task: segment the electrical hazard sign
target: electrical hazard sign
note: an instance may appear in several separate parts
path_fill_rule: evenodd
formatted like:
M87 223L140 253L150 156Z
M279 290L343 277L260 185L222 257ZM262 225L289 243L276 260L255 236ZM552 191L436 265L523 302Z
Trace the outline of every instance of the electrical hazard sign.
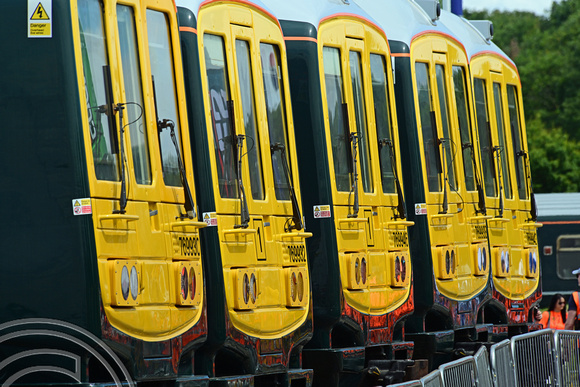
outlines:
M314 219L321 218L330 218L331 214L330 205L317 205L313 207L314 215Z
M52 0L43 0L39 2L38 0L28 0L28 38L48 38L52 37Z
M217 226L217 214L214 212L211 213L207 212L205 213L203 213L203 220L207 225L208 226Z
M427 215L427 208L426 203L416 203L415 206L415 215Z
M72 201L73 209L73 213L75 216L80 215L85 215L92 214L92 208L90 198L83 198L81 199L73 199Z

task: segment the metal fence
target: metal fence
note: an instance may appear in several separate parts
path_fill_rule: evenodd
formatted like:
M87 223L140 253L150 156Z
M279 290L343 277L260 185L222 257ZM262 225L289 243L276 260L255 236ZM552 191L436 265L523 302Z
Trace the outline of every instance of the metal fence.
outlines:
M580 331L557 331L554 335L555 350L556 380L559 382L559 386L563 386L580 387Z
M580 331L554 331L549 329L516 336L509 340L505 340L492 346L489 355L485 347L481 347L474 356L469 356L443 365L419 381L403 383L395 386L448 387L510 387L514 386L529 387L580 387Z
M554 348L554 333L550 330L542 330L513 337L511 340L511 348L515 366L516 386L537 387L556 386L555 379L556 373L555 369Z
M476 375L477 385L481 387L492 387L491 372L488 353L486 346L482 346L477 352L474 356L475 366L476 364Z
M473 356L467 356L465 357L440 366L439 369L442 375L443 383L444 386L471 387L476 387L476 378L475 373L476 365Z
M492 346L490 352L491 373L494 387L514 386L516 385L515 378L515 366L513 360L510 343L510 340L507 339Z

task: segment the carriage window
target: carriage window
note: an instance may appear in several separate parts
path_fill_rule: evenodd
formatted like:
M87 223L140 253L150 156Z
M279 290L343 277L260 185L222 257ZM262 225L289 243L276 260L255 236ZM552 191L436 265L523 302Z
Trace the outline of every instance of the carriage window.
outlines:
M485 80L476 78L474 80L474 88L476 115L478 130L478 136L479 140L484 181L486 196L493 197L497 196L495 176L493 157L493 151L491 137L488 109L486 94L486 89Z
M493 86L494 98L498 133L499 149L499 155L501 164L502 178L505 195L506 198L512 198L512 194L510 180L511 182L510 173L508 167L507 137L507 132L505 131L504 122L503 109L502 111L503 103L501 93L501 85L498 83L494 83Z
M134 13L133 8L121 5L117 5L117 12L119 36L125 93L126 103L125 108L127 121L129 125L135 177L138 184L151 184L152 181L148 148L148 143L147 132L145 126L145 112L143 106L143 101L139 58L139 54L137 48L136 33L134 21Z
M246 41L236 40L236 50L243 114L243 119L245 131L249 166L249 172L251 185L252 197L257 200L264 200L264 190L260 152L260 146L259 135L257 130L254 98L254 94L249 43Z
M461 139L461 144L457 144L458 149L462 149L463 160L466 189L469 191L475 191L475 185L474 169L473 160L473 143L469 115L469 106L466 92L465 73L464 68L459 66L453 66L453 83L455 91L459 128Z
M102 3L97 0L89 0L78 3L79 25L87 108L90 133L92 146L93 159L97 180L119 181L120 177L117 150L115 144L117 134L109 126L107 116L99 111L99 106L106 106L105 83L103 73L103 66L109 65L106 48L107 44L104 29Z
M519 108L516 88L512 85L507 85L507 92L509 116L513 145L516 169L516 176L519 199L528 199L527 184L527 179L525 173L525 163L528 162L524 157L522 152L523 150L523 140L519 117Z
M441 186L439 177L440 169L439 148L435 124L435 116L431 101L431 89L428 68L428 64L417 62L415 65L417 90L418 96L420 119L422 129L423 145L425 157L425 165L427 174L428 186L430 192L437 192L441 191Z
M391 119L389 106L385 59L382 55L372 54L370 56L372 86L375 110L377 137L380 140L393 141L391 125ZM380 154L379 158L383 193L395 193L395 183L393 171L393 159L391 159L391 154L388 144L383 144L379 149Z
M352 50L349 55L350 62L351 84L352 84L354 108L357 127L358 141L358 148L360 160L361 178L364 192L373 192L371 169L370 163L369 144L365 106L364 93L362 81L362 74L360 53Z
M343 104L344 95L343 92L343 80L342 75L339 48L323 47L323 62L325 75L326 93L328 108L329 125L331 140L334 169L336 186L338 191L350 191L350 165L351 161L349 155L348 149L350 145L349 138L346 137L345 132L346 117L344 117Z
M576 279L576 276L571 273L578 268L578 263L580 260L580 235L567 235L565 236L560 236L557 241L557 275L562 279Z
M158 120L169 119L175 124L175 134L178 140L178 145L181 152L179 119L177 109L177 103L172 50L168 23L164 14L160 12L148 9L146 13L147 19L147 27L151 69L155 82L155 86ZM164 130L158 135L161 149L163 176L165 184L171 186L181 186L181 179L175 147L171 139L170 130Z
M237 183L237 173L235 167L234 149L236 145L234 139L235 134L231 132L230 119L227 106L230 99L230 94L227 80L228 78L225 56L224 43L221 37L208 34L204 34L204 40L205 62L209 92L209 96L211 103L211 111L217 171L218 173L218 184L221 197L226 198L238 198Z
M445 68L441 65L436 65L436 73L439 102L442 123L443 141L443 146L445 153L445 157L447 168L447 177L450 188L454 191L458 190L455 184L455 175L454 170L456 145L451 137L449 126L448 111L448 94L445 79Z
M284 93L283 89L280 56L278 47L271 44L261 43L260 48L264 90L270 140L271 145L279 144L284 146L284 151L289 164L290 162L286 130ZM290 200L289 182L286 178L282 156L279 151L271 153L275 192L277 200Z

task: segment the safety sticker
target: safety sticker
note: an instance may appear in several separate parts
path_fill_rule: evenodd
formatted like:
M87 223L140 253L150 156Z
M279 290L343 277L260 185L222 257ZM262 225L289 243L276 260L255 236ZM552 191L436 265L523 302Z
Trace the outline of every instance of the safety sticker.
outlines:
M217 226L217 214L214 212L205 212L207 213L203 213L203 220L207 225L208 226Z
M52 0L43 0L39 2L38 0L28 0L28 38L48 38L52 37Z
M73 199L72 201L73 209L73 213L75 216L80 215L85 215L92 214L92 208L90 198L84 198L82 199Z
M427 215L427 208L426 203L416 203L415 206L415 215Z
M330 205L317 205L313 207L314 213L314 218L330 218L331 214Z

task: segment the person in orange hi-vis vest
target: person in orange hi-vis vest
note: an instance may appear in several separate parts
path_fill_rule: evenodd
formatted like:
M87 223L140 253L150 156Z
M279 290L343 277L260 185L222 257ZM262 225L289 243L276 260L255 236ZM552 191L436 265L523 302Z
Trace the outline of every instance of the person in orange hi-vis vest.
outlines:
M566 313L566 300L562 294L555 294L552 298L548 310L543 312L541 318L540 323L544 328L557 329L565 329Z
M566 330L573 330L578 320L578 315L580 311L580 296L578 290L572 293L569 299L568 306L568 312L565 327ZM572 272L572 274L577 276L578 282L578 286L580 286L580 267Z

